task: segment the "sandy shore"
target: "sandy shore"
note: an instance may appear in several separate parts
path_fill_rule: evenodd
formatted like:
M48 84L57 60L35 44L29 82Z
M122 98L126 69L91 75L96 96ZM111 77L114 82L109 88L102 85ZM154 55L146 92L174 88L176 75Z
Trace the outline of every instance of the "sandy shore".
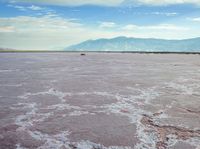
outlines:
M47 149L51 148L70 149L177 149L200 149L200 55L172 54L152 54L110 53L88 53L82 56L78 53L0 53L0 149L11 149L15 148L20 149Z

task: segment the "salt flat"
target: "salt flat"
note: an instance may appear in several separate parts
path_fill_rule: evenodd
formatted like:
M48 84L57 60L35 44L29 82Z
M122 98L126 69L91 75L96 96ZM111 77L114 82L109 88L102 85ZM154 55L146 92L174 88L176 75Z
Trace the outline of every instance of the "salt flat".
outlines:
M24 149L28 148L33 149L37 148L42 149L56 148L67 149L165 149L200 149L200 55L170 54L140 54L100 53L86 53L85 57L77 53L0 53L0 149Z

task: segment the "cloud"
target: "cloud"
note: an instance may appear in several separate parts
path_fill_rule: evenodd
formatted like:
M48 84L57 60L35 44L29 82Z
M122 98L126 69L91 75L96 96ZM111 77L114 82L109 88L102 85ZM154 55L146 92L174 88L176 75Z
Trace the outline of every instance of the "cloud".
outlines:
M178 13L176 12L152 12L151 14L155 15L159 15L168 16L169 17L178 15Z
M149 5L160 6L167 5L182 4L191 4L200 5L200 0L125 0L124 3L128 2L130 5L132 1L132 4L136 3L138 4Z
M116 26L116 23L112 22L101 22L99 26L101 28L112 28Z
M110 6L116 6L121 5L119 4L123 2L123 0L105 0L107 1L103 0L55 0L57 1L53 0L9 0L10 2L15 3L19 2L30 3L46 4L55 5L61 5L72 6L89 5L93 5Z
M189 20L195 22L200 22L200 17L195 17L197 18L186 18Z
M200 5L200 0L105 0L72 0L52 0L8 0L13 3L22 2L26 3L41 4L59 5L72 6L89 5L93 5L110 6L118 6L122 4L125 5L139 5L137 4L148 5L161 6L166 5L183 4L187 4L185 3L191 4Z
M158 30L162 31L163 30L178 31L189 30L189 28L175 25L171 24L162 24L151 26L140 26L132 24L128 24L130 25L127 25L121 28L124 30L130 30L128 31L133 30L145 30L149 31L147 30L151 31L154 30Z
M17 9L21 11L26 11L27 10L26 7L17 5L8 5L8 7L11 7Z
M82 35L86 34L81 24L72 21L57 17L52 17L46 16L38 17L18 16L20 17L6 18L0 18L0 46L7 47L25 49L50 49L55 46L65 46L68 44L73 43L75 38L79 39L78 35L82 36L79 38L83 40L83 39Z
M29 6L25 6L17 5L9 4L8 7L11 7L17 9L21 11L28 11L26 10L38 11L45 10L45 8L39 6L33 5Z
M0 26L0 33L4 33L8 32L6 33L13 32L15 31L15 28L12 26Z
M196 26L188 26L172 24L166 24L150 25L146 26L140 25L130 24L121 27L121 32L123 32L123 34L129 37L148 38L168 39L182 39L199 37L200 35L200 30L197 29L200 27Z
M132 13L130 14L137 15L153 15L162 16L173 17L179 15L179 13L177 12L169 12L159 11L145 12L138 11L134 12L131 12ZM130 13L130 11L128 11L124 9L119 9L119 11L118 12L122 14L126 14Z
M47 7L43 7L35 5L17 5L13 3L11 4L6 5L9 7L11 7L17 9L21 11L31 11L31 14L34 16L43 16L48 17L46 16L51 17L59 17L59 15L56 11L52 9Z
M38 6L32 5L29 7L27 7L28 9L36 11L45 9L43 8Z
M131 24L127 25L121 28L124 30L133 30L138 29L139 26Z
M28 49L35 50L59 50L70 45L74 44L90 39L94 39L106 37L114 37L119 34L113 32L109 32L101 30L89 28L80 23L78 23L76 19L68 19L46 15L47 16L35 17L25 16L21 16L9 18L0 18L0 47L6 47L15 49L30 50Z

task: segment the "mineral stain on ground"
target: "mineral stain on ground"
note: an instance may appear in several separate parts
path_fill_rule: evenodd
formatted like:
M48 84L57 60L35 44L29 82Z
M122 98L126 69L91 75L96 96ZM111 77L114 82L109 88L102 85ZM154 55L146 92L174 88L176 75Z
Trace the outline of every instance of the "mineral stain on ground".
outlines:
M77 53L2 53L0 56L0 148L3 149L66 149L200 149L200 55L173 54L150 54L88 53L83 56Z

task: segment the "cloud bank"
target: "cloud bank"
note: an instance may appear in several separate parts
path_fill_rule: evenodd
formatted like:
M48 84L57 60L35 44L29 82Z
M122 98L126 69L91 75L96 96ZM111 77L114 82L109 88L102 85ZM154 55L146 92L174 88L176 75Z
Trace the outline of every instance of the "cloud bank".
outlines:
M110 38L118 35L117 33L100 30L89 28L80 23L76 22L76 20L71 19L67 19L59 17L54 17L47 15L46 16L36 17L26 16L22 16L7 18L0 18L0 45L1 47L26 50L60 50L64 48L69 45L84 41L84 40L101 38L106 37Z
M74 6L88 5L92 5L109 6L120 6L121 4L128 5L139 5L137 4L148 5L161 6L166 5L183 4L191 4L200 5L200 0L105 0L107 1L103 0L55 0L57 1L53 0L9 0L9 2L14 3L22 2L27 3L41 4L54 5ZM4 1L5 3L5 0L0 0L0 1Z
M135 2L133 1L138 2L141 4L150 5L158 5L156 6L163 5L167 5L182 4L193 4L200 5L200 0L133 0L131 1Z
M52 5L56 5L73 6L89 5L93 5L110 6L116 6L121 5L119 4L123 2L123 0L105 0L107 1L103 0L55 0L57 1L53 0L13 0L15 1L11 0L10 1L10 2L15 3L19 2L30 3L45 4Z

